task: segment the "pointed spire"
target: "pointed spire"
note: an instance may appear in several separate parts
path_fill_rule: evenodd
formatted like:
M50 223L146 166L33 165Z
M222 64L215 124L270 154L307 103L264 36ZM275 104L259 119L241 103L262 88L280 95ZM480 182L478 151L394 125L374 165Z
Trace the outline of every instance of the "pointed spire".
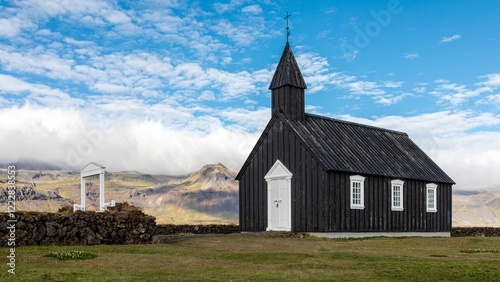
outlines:
M288 42L287 42L277 67L273 78L269 88L271 90L287 85L293 86L302 89L306 89L307 87L294 56L290 46Z

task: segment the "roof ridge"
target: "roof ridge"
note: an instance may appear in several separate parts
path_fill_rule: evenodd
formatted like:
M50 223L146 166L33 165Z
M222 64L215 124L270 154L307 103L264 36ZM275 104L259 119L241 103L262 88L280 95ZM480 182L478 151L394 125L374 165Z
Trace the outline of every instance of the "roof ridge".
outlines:
M375 126L368 125L360 123L333 118L319 115L315 114L305 113L306 116L309 116L315 118L319 118L327 120L331 120L331 121L343 123L366 128L374 130L389 132L406 136L408 136L409 135L405 132L389 129L384 128Z

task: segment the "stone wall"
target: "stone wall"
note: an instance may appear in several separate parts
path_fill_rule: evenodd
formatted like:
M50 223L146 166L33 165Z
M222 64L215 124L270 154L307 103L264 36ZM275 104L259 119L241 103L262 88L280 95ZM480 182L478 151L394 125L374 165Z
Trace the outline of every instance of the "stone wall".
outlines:
M182 225L164 224L161 225L157 225L156 231L156 235L162 235L185 234L222 234L239 233L239 225L219 225L215 224L207 225Z
M86 245L109 244L132 244L151 243L152 237L156 231L156 223L154 217L146 215L139 210L124 210L120 208L111 211L101 212L94 212L90 211L86 212L79 211L75 212L66 211L55 213L27 212L15 212L15 232L10 232L13 222L7 220L12 220L7 212L0 215L0 244L2 247L7 246L12 233L15 237L15 246L46 245Z
M500 235L500 228L488 227L455 227L452 229L451 236L454 237L499 237Z
M111 210L102 213L89 211L85 212L80 211L74 212L67 208L57 213L27 212L14 212L16 222L14 224L8 213L0 213L0 246L4 247L8 246L9 239L14 233L15 241L15 246L46 245L86 245L109 244L134 244L151 243L154 235L195 234L222 234L239 233L239 225L176 225L170 224L156 225L154 217L145 214L140 210L125 204L121 204ZM484 227L454 227L451 233L451 237L500 236L500 228ZM15 228L15 232L11 232L13 223Z

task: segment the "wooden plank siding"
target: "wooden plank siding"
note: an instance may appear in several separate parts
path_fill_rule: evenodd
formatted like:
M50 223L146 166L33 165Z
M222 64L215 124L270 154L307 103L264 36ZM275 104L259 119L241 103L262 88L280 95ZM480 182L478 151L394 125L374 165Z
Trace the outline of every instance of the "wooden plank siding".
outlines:
M426 186L428 182L404 179L403 192L403 211L391 211L391 181L395 178L369 175L361 175L366 177L364 185L364 200L365 208L361 210L350 209L350 173L324 171L300 140L281 120L277 119L251 160L247 172L243 174L240 180L240 225L242 231L264 231L267 226L267 184L264 177L278 158L293 174L291 195L292 225L292 231L328 232L451 232L451 184L438 183L437 194L437 212L426 212Z
M264 176L278 159L288 168L293 175L291 189L292 230L300 231L305 230L320 231L325 225L324 214L328 212L328 208L323 206L330 203L322 199L323 191L319 191L319 187L325 187L326 183L321 183L320 179L327 179L326 173L322 172L319 165L289 127L285 126L281 120L276 120L251 160L247 171L240 177L240 227L242 231L264 231L267 226L267 185Z
M351 174L335 172L329 172L330 186L328 191L333 191L335 196L330 198L332 209L330 213L333 218L330 225L323 231L336 232L451 232L451 184L438 184L437 193L437 212L426 212L426 186L427 182L401 179L404 181L403 190L403 211L391 211L391 178L378 176L365 176L364 189L364 209L350 209L350 178Z
M273 110L279 110L286 116L293 119L304 119L305 112L304 105L304 89L297 88L288 85L272 90L271 104Z

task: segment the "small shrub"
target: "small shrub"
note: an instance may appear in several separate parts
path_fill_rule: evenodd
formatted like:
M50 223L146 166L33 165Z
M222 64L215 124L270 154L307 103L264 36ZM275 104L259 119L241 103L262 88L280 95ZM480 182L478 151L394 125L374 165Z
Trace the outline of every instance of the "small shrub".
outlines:
M60 260L81 260L92 259L97 257L97 255L89 252L77 251L64 251L60 252L51 252L48 254L44 256L47 257L51 257L56 258Z
M60 207L58 211L60 213L72 213L73 211L73 207L70 205L65 205L61 207Z
M469 249L465 250L461 250L460 252L465 253L499 253L499 251L498 250L488 249Z
M123 212L127 212L131 214L138 215L144 215L142 208L132 205L127 202L122 202L124 203L115 203L117 204L113 207L108 207L108 210L111 211Z

